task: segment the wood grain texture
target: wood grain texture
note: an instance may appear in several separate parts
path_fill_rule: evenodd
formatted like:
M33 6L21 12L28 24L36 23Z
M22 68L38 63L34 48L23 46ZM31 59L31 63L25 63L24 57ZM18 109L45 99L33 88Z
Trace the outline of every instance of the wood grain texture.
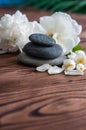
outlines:
M40 73L36 72L34 67L23 66L17 62L17 57L18 53L14 54L12 54L0 55L0 130L73 130L86 130L86 71L84 76L66 76L63 74L49 76L46 72L44 73ZM75 18L83 27L83 31L80 37L81 37L81 42L82 46L86 49L86 17L85 15L81 15L71 14L73 18ZM38 20L39 17L44 15L48 15L51 13L45 12L33 11L29 10L29 11L24 9L22 12L26 13L30 20ZM15 12L15 9L11 9L3 8L1 9L0 10L0 16L1 16L5 13L11 13Z

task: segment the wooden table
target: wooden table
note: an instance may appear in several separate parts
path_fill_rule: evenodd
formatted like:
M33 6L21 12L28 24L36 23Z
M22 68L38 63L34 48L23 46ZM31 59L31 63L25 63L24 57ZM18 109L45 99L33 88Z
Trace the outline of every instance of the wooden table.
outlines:
M17 63L17 55L19 54L7 54L3 55L0 55L0 130L73 130L86 130L86 71L84 76L66 76L63 74L49 76L46 72L44 73L40 73L36 72L34 67L23 66L23 65ZM82 46L86 49L86 15L81 15L71 14L73 18L75 18L83 27L83 31L80 37L82 42L81 41ZM34 20L38 20L39 17L44 15L48 15L51 13L45 12L34 11L22 9L21 11L29 16L29 19ZM15 9L1 8L0 11L0 16L1 16L5 13L13 13L17 10Z

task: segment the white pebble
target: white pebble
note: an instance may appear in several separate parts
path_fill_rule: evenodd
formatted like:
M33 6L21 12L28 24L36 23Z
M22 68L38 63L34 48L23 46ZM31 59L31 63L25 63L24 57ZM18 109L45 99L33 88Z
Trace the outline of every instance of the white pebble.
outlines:
M36 67L36 70L40 72L44 72L52 67L50 66L52 65L47 64L43 64L43 65Z
M63 69L57 66L55 66L51 67L48 71L48 74L58 74L64 71L63 70Z
M84 73L85 72L81 72L77 70L74 70L70 71L64 71L65 75L83 75Z

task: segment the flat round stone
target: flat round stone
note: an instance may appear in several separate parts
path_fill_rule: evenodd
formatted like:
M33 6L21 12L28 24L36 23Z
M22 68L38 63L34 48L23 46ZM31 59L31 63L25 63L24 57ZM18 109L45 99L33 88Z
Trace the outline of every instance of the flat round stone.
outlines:
M62 48L58 45L56 44L50 47L43 47L36 45L32 43L28 43L24 46L23 50L27 55L39 58L46 59L51 59L59 57L62 53L63 52Z
M43 34L33 34L29 36L30 41L38 45L43 46L52 46L57 43L56 42L53 38L52 38L47 35Z
M45 60L36 58L29 56L28 56L24 53L20 53L18 56L18 61L19 61L24 64L32 66L39 66L44 64L57 65L61 65L63 62L65 58L66 57L62 55L57 58L50 60Z

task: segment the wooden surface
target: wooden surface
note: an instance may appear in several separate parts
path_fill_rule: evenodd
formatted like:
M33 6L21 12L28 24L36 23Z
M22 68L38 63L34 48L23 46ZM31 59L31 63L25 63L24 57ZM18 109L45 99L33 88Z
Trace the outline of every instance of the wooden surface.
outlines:
M44 73L38 73L36 72L34 67L23 66L23 65L17 63L17 55L19 54L8 54L4 55L0 55L0 130L86 130L86 71L84 76L66 76L63 74L49 76L46 72ZM82 42L81 41L82 46L86 49L86 16L84 15L79 15L73 14L72 17L76 19L83 27L83 31L80 37ZM31 20L38 20L39 17L44 15L48 15L51 13L45 12L33 11L29 10L29 11L24 9L22 12L27 14ZM3 8L5 9L0 9L0 16L1 16L5 13L10 13L12 14L17 9L11 9Z

